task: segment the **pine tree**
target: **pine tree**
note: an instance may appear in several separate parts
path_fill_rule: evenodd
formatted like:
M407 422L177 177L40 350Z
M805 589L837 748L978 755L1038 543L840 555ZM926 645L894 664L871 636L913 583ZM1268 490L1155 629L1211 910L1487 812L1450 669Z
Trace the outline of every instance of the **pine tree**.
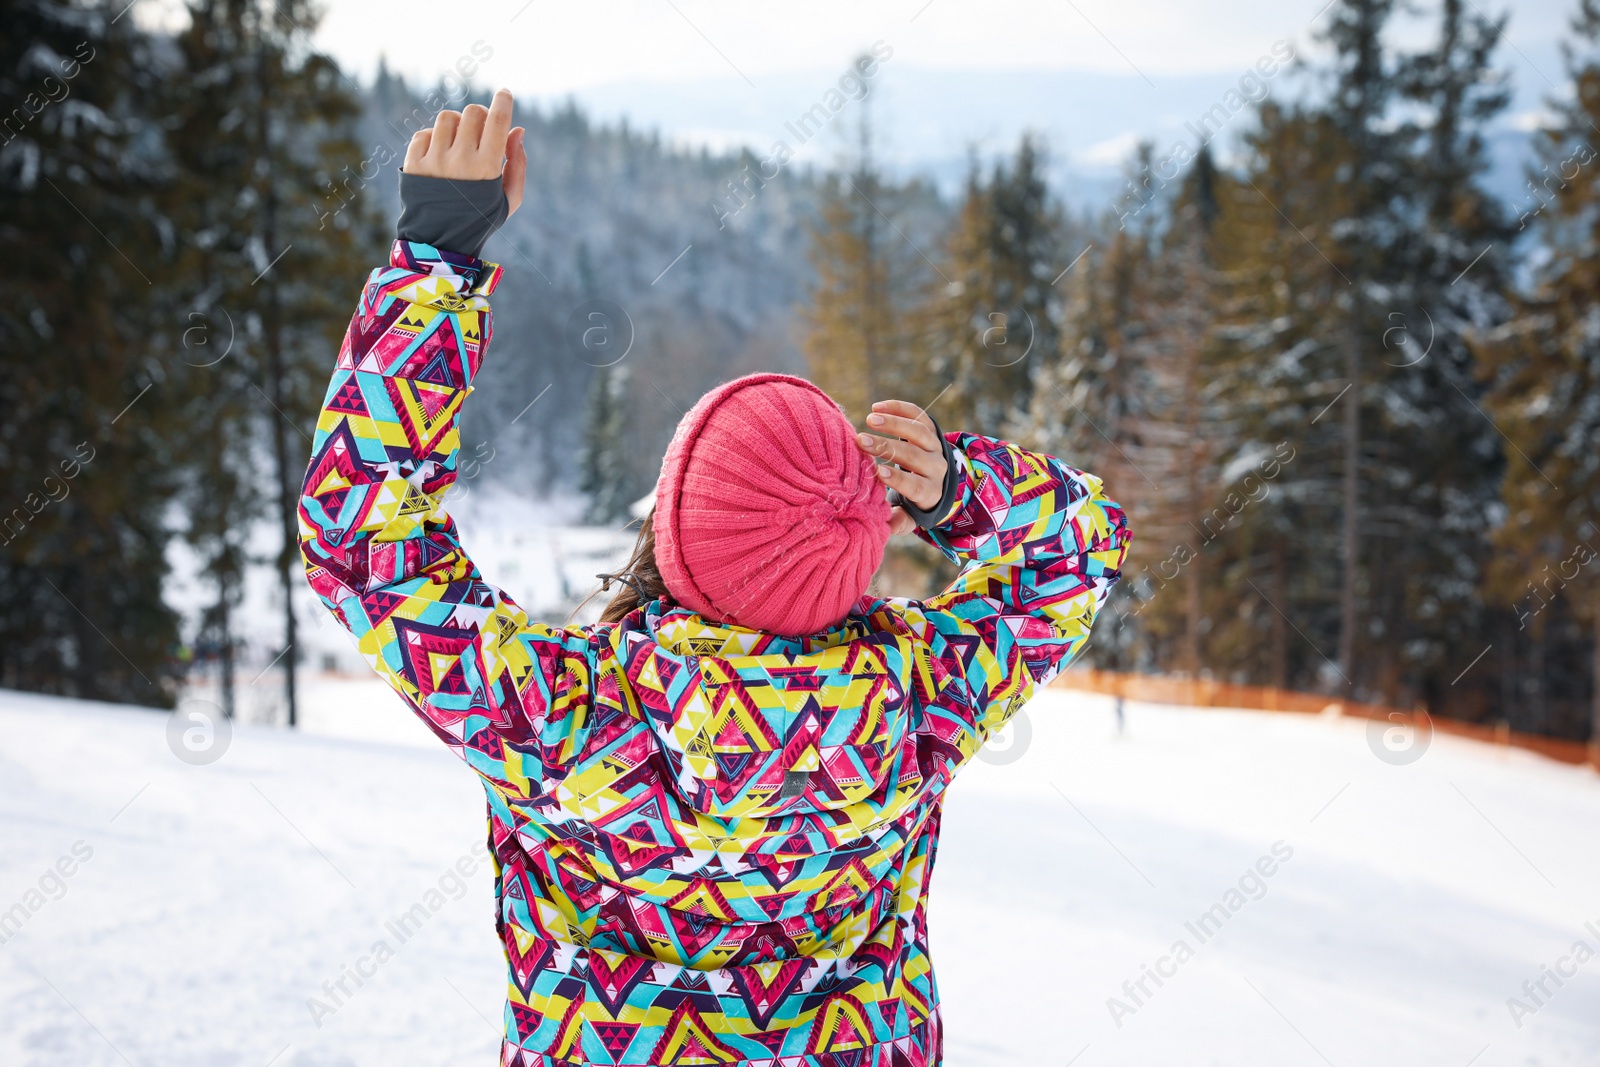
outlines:
M166 178L157 119L148 109L164 70L152 41L108 5L5 0L0 3L0 129L0 274L7 296L0 304L0 604L0 685L152 705L169 705L175 693L177 620L160 596L166 568L166 512L175 488L164 443L176 417L159 340L172 229L159 208Z
M628 491L627 422L626 389L629 378L629 369L626 364L598 368L592 381L585 435L584 457L579 488L589 499L586 520L592 523L603 524L627 520L632 499Z
M1256 559L1238 558L1226 570L1234 582L1250 579L1256 617L1271 616L1271 678L1306 677L1333 692L1392 692L1398 681L1391 661L1374 669L1367 642L1380 662L1391 656L1404 621L1370 569L1391 553L1368 547L1373 536L1391 537L1397 478L1390 473L1391 384L1371 357L1396 305L1414 310L1415 274L1408 254L1420 238L1409 180L1416 130L1392 117L1401 82L1397 64L1385 50L1382 36L1393 6L1388 0L1347 0L1331 8L1324 37L1334 48L1325 99L1285 106L1268 100L1258 108L1256 128L1245 134L1247 157L1241 183L1227 183L1219 202L1228 218L1217 254L1227 283L1219 293L1227 355L1216 388L1229 402L1245 453L1282 444L1297 456L1269 507L1254 507L1247 536L1229 539L1239 547L1263 544L1260 534L1275 526L1266 575ZM1306 649L1286 649L1284 624L1293 619ZM1252 574L1270 579L1266 591Z
M1011 166L997 165L990 189L991 237L995 303L1006 317L1008 345L1027 344L1026 356L1011 352L997 358L997 390L1008 397L999 410L987 416L984 425L998 425L1030 402L1032 383L1041 368L1053 365L1059 356L1059 303L1054 286L1063 268L1064 224L1062 215L1051 202L1046 179L1047 161L1042 148L1032 136L1023 136Z
M863 420L873 401L890 398L932 401L945 383L934 384L927 362L913 345L915 304L928 264L906 234L906 209L918 190L891 182L879 169L868 95L861 102L853 156L846 171L830 175L823 186L818 220L810 226L810 257L817 279L811 298L801 313L805 331L803 346L813 380L833 397L855 421Z
M1058 359L1060 303L1051 286L1059 274L1063 219L1051 203L1044 178L1044 159L1032 137L1023 137L1013 164L997 163L986 185L975 162L971 166L963 200L947 239L940 274L931 278L923 305L916 313L929 355L929 369L943 391L939 416L953 427L1002 428L1027 410L1035 378Z
M297 620L292 604L301 587L295 520L299 482L322 384L351 310L346 287L379 260L382 244L373 214L360 195L350 205L330 212L325 193L337 177L366 167L354 135L359 99L331 59L305 47L318 16L308 1L267 4L263 0L194 0L189 28L178 38L185 86L174 94L172 146L181 177L183 232L194 235L184 250L193 314L214 335L227 329L235 345L229 356L195 375L192 494L196 507L212 509L192 527L219 593L211 618L227 634L228 602L236 593L242 554L237 531L260 510L273 516L281 544L273 560L283 601L284 639L279 653L288 723L296 723ZM243 474L264 466L273 473L269 480Z
M1462 716L1480 717L1493 701L1493 671L1484 670L1481 684L1455 682L1464 667L1498 636L1479 592L1491 547L1484 531L1497 511L1504 452L1499 433L1481 410L1476 360L1465 338L1496 326L1510 315L1508 246L1515 235L1501 206L1480 184L1488 168L1483 130L1509 102L1504 80L1491 66L1505 20L1490 21L1462 0L1441 0L1436 43L1399 64L1401 91L1420 108L1409 190L1417 222L1400 258L1412 307L1393 309L1387 317L1405 328L1406 345L1388 345L1382 360L1381 436L1374 453L1381 469L1370 560L1373 599L1379 616L1395 620L1388 639L1374 647L1380 690L1391 697L1401 689Z
M930 278L921 304L914 313L915 330L926 338L930 373L950 385L942 395L937 415L951 428L979 427L994 409L996 377L990 354L990 339L998 338L1003 351L1007 326L1005 313L995 310L990 241L993 219L989 193L975 161L970 165L964 195L945 243L941 277Z
M1152 580L1163 585L1176 581L1167 571L1181 576L1181 591L1161 596L1139 610L1145 635L1170 647L1167 658L1185 677L1197 677L1211 660L1204 647L1211 625L1207 593L1210 543L1225 532L1230 516L1216 507L1224 487L1218 484L1218 461L1230 444L1224 416L1209 386L1213 356L1214 227L1217 221L1216 172L1209 152L1203 148L1193 168L1187 173L1169 210L1153 215L1161 227L1159 249L1150 266L1143 332L1135 343L1137 362L1147 383L1140 414L1125 420L1130 434L1125 450L1141 481L1139 518L1148 539L1145 562L1146 592ZM1152 570L1149 559L1153 551L1162 554Z
M1400 231L1390 208L1403 193L1396 186L1403 172L1399 136L1385 126L1397 89L1394 71L1386 59L1381 35L1393 11L1393 0L1344 0L1332 9L1325 38L1337 51L1325 118L1347 152L1337 171L1350 190L1347 212L1330 219L1330 231L1338 235L1336 252L1348 285L1336 301L1345 381L1349 395L1342 409L1339 618L1337 668L1343 689L1357 686L1357 657L1363 649L1363 630L1370 632L1370 619L1364 619L1360 604L1365 444L1364 409L1371 405L1366 379L1372 373L1365 358L1378 314L1371 301L1373 288L1384 283L1392 245Z
M1151 486L1131 468L1122 441L1132 441L1136 421L1144 412L1149 383L1146 370L1138 361L1138 346L1153 308L1151 282L1157 256L1156 212L1149 212L1128 228L1114 227L1107 218L1087 234L1081 254L1075 252L1072 270L1056 282L1060 303L1057 319L1059 357L1041 366L1032 386L1028 413L1017 425L1016 436L1096 473L1119 486L1119 503L1127 504ZM1148 162L1150 147L1142 144L1134 168Z
M1159 246L1158 211L1149 211L1125 228L1108 216L1084 237L1069 273L1057 274L1059 357L1037 368L1026 413L1014 422L1013 437L1100 476L1142 530L1125 567L1125 589L1113 602L1115 624L1090 651L1097 665L1127 669L1154 669L1165 661L1164 652L1151 644L1149 631L1135 622L1141 602L1153 595L1153 570L1166 551L1161 533L1145 527L1149 505L1163 489L1133 457L1145 442L1141 434L1151 413L1156 381L1150 365L1152 324L1160 317L1155 279ZM1135 170L1149 162L1150 146L1143 145L1132 165Z
M1452 679L1482 646L1485 622L1474 597L1498 467L1495 431L1475 408L1471 358L1458 334L1503 316L1503 260L1481 252L1504 233L1504 222L1477 183L1483 171L1481 128L1504 102L1488 64L1499 28L1446 2L1440 12L1439 44L1417 55L1391 57L1381 44L1388 4L1349 2L1333 9L1328 37L1336 49L1326 102L1260 106L1240 181L1224 175L1216 189L1224 223L1216 229L1222 350L1216 387L1240 440L1222 466L1236 471L1249 452L1282 446L1295 456L1272 480L1267 497L1244 512L1238 532L1219 542L1218 574L1247 594L1236 617L1223 620L1211 651L1252 678L1374 696L1400 705L1420 697L1439 702Z
M1217 460L1226 484L1235 473L1250 502L1210 549L1212 573L1233 601L1218 613L1209 651L1235 679L1306 688L1338 684L1326 656L1338 634L1340 435L1337 421L1329 417L1348 395L1338 369L1337 336L1330 327L1337 295L1346 285L1337 268L1316 249L1326 244L1327 219L1318 213L1341 208L1337 170L1344 153L1326 122L1307 112L1266 101L1258 111L1256 128L1247 134L1244 173L1217 175L1211 185L1220 219L1212 229L1217 271L1214 292L1217 349L1211 387L1231 426L1229 449Z
M1583 47L1568 54L1572 99L1559 105L1558 120L1537 135L1537 169L1529 169L1530 198L1519 221L1534 228L1540 253L1533 292L1518 299L1513 321L1485 334L1477 348L1493 384L1485 405L1510 441L1501 491L1507 516L1494 535L1501 554L1488 592L1511 606L1516 625L1510 631L1529 641L1531 655L1543 656L1545 624L1565 606L1592 627L1588 737L1600 746L1600 564L1594 562L1600 547L1600 419L1594 399L1600 392L1600 345L1595 328L1595 295L1600 289L1600 185L1596 167L1600 105L1600 2L1581 0L1573 27Z

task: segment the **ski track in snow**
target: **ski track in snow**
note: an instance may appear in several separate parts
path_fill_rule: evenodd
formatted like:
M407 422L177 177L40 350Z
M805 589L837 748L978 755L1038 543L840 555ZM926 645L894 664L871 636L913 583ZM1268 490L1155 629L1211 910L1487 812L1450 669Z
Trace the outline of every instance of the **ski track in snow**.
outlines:
M1127 735L1115 736L1108 698L1053 689L1029 705L1032 742L1013 764L974 763L954 785L946 806L929 918L952 1067L1008 1064L1485 1067L1600 1063L1600 957L1586 962L1517 1026L1506 1004L1581 941L1599 949L1600 853L1600 778L1590 771L1443 735L1411 766L1386 765L1367 747L1367 723L1322 717L1129 705ZM166 713L0 691L0 916L21 902L27 920L0 948L0 1065L281 1066L496 1063L504 968L494 932L482 793L474 777L376 681L309 677L304 731L238 724L221 760L190 767L168 749ZM1188 928L1279 843L1293 852L1204 943ZM383 939L395 953L336 997L326 989ZM1138 981L1182 940L1193 952L1159 984ZM402 944L388 926L420 903L425 918ZM90 856L57 882L46 874L75 849ZM314 1019L308 997L333 1010ZM1132 1009L1113 1019L1109 997Z

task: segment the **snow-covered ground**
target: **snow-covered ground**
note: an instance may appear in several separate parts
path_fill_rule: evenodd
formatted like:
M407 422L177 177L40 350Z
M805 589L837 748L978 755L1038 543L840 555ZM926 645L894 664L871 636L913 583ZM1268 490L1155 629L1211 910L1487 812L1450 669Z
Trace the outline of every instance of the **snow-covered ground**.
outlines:
M955 785L947 806L932 903L932 944L945 1004L949 1065L1482 1066L1600 1064L1600 924L1600 781L1593 772L1441 735L1419 761L1398 767L1375 757L1364 724L1332 718L1129 705L1126 735L1117 736L1107 698L1054 689L1027 709L1032 741L974 764ZM164 713L7 693L0 700L0 923L0 1065L275 1066L493 1064L502 992L480 792L474 778L371 680L313 679L305 731L239 724L221 757L206 765L175 758ZM357 982L348 976L382 939L396 950ZM388 925L420 904L425 920L402 943Z
M469 554L487 579L506 591L532 616L547 622L594 621L609 593L583 603L599 585L596 574L614 572L625 564L637 531L580 524L584 503L579 497L534 500L483 480L468 479L450 491L447 502ZM275 525L261 521L252 531L249 550L256 563L247 569L243 601L234 614L239 651L235 693L239 720L249 723L286 722L282 669L283 629L282 594L278 576L265 562L275 557L279 542ZM348 692L364 711L373 707L371 686L366 697L348 685L319 681L317 675L344 675L365 684L371 676L347 635L298 576L295 582L299 662L308 691L299 702L302 720L321 715L329 732L344 733L352 726L339 701ZM199 558L179 539L169 545L170 574L165 586L165 599L184 617L186 638L193 641L201 612L214 601L215 591L199 572ZM213 665L192 673L188 696L221 704ZM357 724L364 737L369 718L361 716Z

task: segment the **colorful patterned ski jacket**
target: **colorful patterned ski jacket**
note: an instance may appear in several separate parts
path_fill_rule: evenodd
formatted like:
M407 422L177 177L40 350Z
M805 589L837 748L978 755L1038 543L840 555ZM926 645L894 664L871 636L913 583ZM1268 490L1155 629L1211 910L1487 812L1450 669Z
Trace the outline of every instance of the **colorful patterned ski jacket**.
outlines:
M442 501L456 474L459 414L492 333L488 301L499 266L397 241L389 266L373 271L363 291L324 402L298 514L308 580L367 660L484 781L497 871L498 927L510 968L502 1063L519 1066L741 1064L762 1067L926 1067L940 1062L941 1033L924 916L944 790L959 767L1082 647L1127 551L1126 518L1093 477L997 440L953 433L962 478L954 517L926 536L963 567L952 587L928 601L866 599L833 631L795 640L710 622L661 599L611 625L559 628L533 621L473 566ZM782 789L787 771L806 771L804 793Z

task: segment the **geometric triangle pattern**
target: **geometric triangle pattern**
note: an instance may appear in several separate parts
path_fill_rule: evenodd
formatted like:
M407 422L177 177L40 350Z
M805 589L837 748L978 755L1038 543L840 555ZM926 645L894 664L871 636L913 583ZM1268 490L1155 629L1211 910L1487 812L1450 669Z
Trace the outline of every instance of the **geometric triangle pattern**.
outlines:
M945 790L956 773L1032 694L1080 652L1128 550L1127 518L1092 476L991 438L951 433L962 478L952 517L923 536L963 568L950 588L926 602L864 598L835 630L793 639L711 622L663 598L603 627L552 627L535 622L471 564L443 498L457 476L460 413L493 332L488 302L501 268L417 243L396 242L388 266L374 271L363 289L323 405L298 511L306 577L368 663L482 779L488 802L508 991L502 1064L540 1067L746 1064L758 1067L928 1067L943 1055L937 993L928 953L925 903Z

